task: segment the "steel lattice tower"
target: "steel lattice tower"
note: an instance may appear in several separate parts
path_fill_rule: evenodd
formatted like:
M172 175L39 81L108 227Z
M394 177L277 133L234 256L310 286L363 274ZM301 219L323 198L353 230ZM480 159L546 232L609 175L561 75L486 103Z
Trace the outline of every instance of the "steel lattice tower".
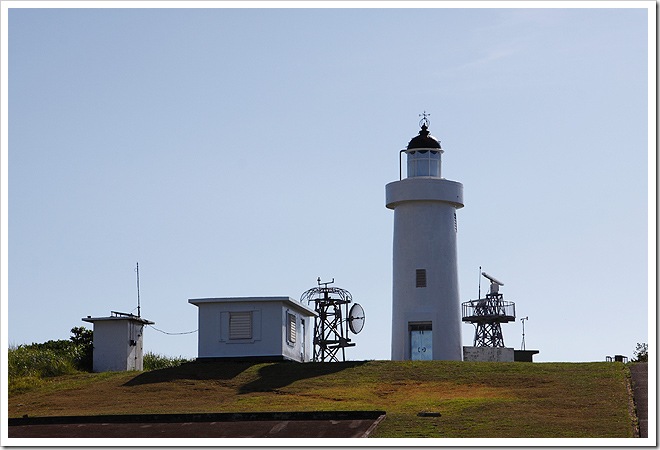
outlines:
M504 348L505 346L500 324L515 321L515 302L503 301L503 295L498 290L502 283L484 273L481 273L491 280L490 293L485 298L466 302L462 304L462 321L472 323L475 327L474 347L481 347Z
M313 362L340 362L339 354L341 350L341 361L345 361L345 348L355 346L348 336L348 331L344 317L348 318L348 304L352 302L352 296L347 290L335 287L328 287L328 284L335 282L333 277L332 282L322 283L319 278L317 287L310 289L302 294L301 302L307 301L308 304L314 302L317 315L314 325L313 352ZM344 305L345 315L341 312ZM332 293L339 298L331 297Z

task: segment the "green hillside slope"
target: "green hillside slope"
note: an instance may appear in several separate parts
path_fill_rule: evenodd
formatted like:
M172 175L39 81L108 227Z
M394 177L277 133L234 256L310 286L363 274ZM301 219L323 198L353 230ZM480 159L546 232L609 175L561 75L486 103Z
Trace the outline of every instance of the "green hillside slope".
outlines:
M387 416L373 437L633 437L633 420L629 411L630 400L627 388L628 369L621 363L478 363L433 361L415 362L368 361L339 363L188 363L175 368L140 373L132 372L70 375L55 378L39 388L9 397L9 417L35 416L164 413L283 411L348 410L386 410ZM441 417L419 417L418 412L439 412Z

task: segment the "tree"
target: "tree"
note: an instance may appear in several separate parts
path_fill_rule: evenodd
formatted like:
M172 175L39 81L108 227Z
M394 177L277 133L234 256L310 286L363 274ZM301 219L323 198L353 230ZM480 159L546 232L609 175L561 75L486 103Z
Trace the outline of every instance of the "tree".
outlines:
M633 362L647 362L648 360L648 345L645 343L637 343L636 345L636 349L635 349Z
M70 340L76 345L87 346L91 346L93 343L93 331L85 328L86 327L75 327L71 329L71 335Z
M93 363L93 331L82 327L75 327L71 329L71 335L70 340L73 344L75 350L74 355L74 362L78 369L81 370L92 371Z

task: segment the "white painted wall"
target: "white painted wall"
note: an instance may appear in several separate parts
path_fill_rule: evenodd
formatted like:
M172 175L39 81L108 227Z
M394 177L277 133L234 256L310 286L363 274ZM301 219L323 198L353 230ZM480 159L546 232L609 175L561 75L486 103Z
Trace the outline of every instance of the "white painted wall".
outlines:
M394 211L393 252L392 360L411 360L409 324L415 322L430 322L432 326L432 360L462 360L461 319L457 263L457 226L456 209L463 207L463 187L461 183L436 177L411 177L386 185L386 206ZM426 269L427 286L423 288L416 287L416 269Z
M311 329L313 332L314 320L314 315L304 314L286 305L282 305L281 312L282 355L289 359L300 362L305 362L310 361L312 352L310 345ZM287 329L288 313L295 315L296 327L296 337L295 342L288 341Z
M192 299L188 302L198 307L199 328L198 333L198 358L219 358L282 357L295 361L302 362L310 360L310 331L313 327L314 311L289 297L243 297L241 298L223 298ZM229 333L230 316L231 312L252 312L252 337L248 339L231 339ZM287 341L287 312L294 314L296 318L296 342ZM303 320L305 324L305 336L301 334Z

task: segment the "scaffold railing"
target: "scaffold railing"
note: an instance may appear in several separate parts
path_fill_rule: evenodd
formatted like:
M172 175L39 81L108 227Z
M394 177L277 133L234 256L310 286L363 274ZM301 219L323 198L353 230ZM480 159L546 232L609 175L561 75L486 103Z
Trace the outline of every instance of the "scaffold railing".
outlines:
M496 296L488 296L484 299L472 300L462 303L462 321L471 323L484 322L498 322L502 323L507 322L514 321L516 316L515 309L515 302L505 301L501 299L501 295Z

